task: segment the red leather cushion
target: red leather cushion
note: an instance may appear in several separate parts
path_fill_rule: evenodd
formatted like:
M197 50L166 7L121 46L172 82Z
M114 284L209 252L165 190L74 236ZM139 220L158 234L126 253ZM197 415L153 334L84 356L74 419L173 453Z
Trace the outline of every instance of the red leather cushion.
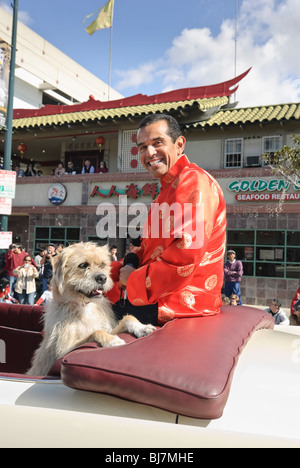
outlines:
M25 305L21 305L5 303L0 303L0 338L5 344L5 362L0 364L0 373L25 373L30 367L33 354L41 342L42 338L43 320L44 311L43 307Z
M42 318L44 314L44 308L39 306L35 306L23 305L4 303L0 303L0 325L7 327L21 330L36 331L41 332L43 329L43 325Z
M0 326L0 338L5 344L5 362L0 362L0 374L9 372L14 373L25 373L30 368L33 355L35 351L38 347L42 340L42 334L38 332L25 330L19 330Z
M136 402L154 406L179 414L199 418L215 419L221 416L228 397L234 370L240 353L254 331L260 328L274 328L274 322L270 314L258 309L238 306L222 308L222 313L215 316L180 319L169 322L147 337L134 340L124 346L104 349L89 344L68 354L62 361L62 379L65 384L72 388L110 394Z

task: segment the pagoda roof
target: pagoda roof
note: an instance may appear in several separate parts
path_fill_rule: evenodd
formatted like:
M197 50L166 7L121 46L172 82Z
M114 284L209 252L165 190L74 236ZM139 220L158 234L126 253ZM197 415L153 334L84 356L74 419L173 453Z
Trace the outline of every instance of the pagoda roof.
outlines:
M189 127L214 127L249 124L258 124L271 123L296 120L300 120L300 103L289 103L285 104L267 105L229 109L221 109L208 120L204 122L200 122L189 125Z
M188 110L194 114L192 121L194 122L209 118L216 112L222 108L228 105L230 96L235 93L238 88L238 83L249 73L250 69L237 77L228 81L214 85L180 89L150 96L139 94L133 96L112 101L101 101L95 100L91 95L88 101L80 104L70 105L47 105L39 109L15 109L13 125L14 129L69 124L79 122L86 122L96 120L112 120L120 118L139 117L152 113L163 112L181 112L181 116L184 117L184 110ZM187 123L190 117L187 116L186 122L183 117L180 123Z

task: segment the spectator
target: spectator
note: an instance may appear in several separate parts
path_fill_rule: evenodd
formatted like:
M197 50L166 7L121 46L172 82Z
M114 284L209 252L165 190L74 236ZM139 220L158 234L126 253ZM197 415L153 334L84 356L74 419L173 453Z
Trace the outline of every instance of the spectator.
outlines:
M23 169L22 170L18 164L17 166L15 166L16 177L19 178L24 177L25 175L25 173Z
M44 256L46 252L46 250L44 249L40 249L39 254L35 256L35 260L34 258L37 267L40 272L41 266L41 261Z
M8 253L6 255L6 262L4 268L0 272L1 273L6 271L8 276L11 294L13 294L14 289L17 278L17 274L14 274L14 270L18 267L24 265L24 260L28 253L24 251L22 245L18 244L12 244L9 249ZM36 266L35 261L33 266Z
M67 167L65 172L66 174L70 174L75 175L79 173L79 170L75 167L73 162L71 161L70 160L67 164Z
M240 283L243 273L243 267L242 262L236 259L236 252L233 250L228 250L227 255L228 261L224 264L225 287L225 296L230 297L233 293L239 296L239 300L238 305L242 305Z
M88 173L90 174L95 173L95 169L93 165L92 166L90 160L87 159L84 161L84 165L81 172L82 174L86 174Z
M291 315L289 319L290 323L290 325L299 326L300 326L300 302L297 306L296 311L295 309L292 315Z
M9 285L9 280L6 278L2 278L0 281L0 303L18 303L18 301L11 295Z
M298 304L300 304L300 287L299 287L295 295L292 300L291 307L291 314L294 314L294 312L297 308Z
M25 172L25 176L27 177L30 176L34 176L34 178L37 174L35 168L34 170L34 165L33 163L29 163L27 166L27 168Z
M108 167L107 169L106 163L105 161L101 161L99 167L96 172L99 173L107 173L108 171Z
M43 175L43 171L42 170L38 170L37 173L37 177L41 177Z
M61 176L65 174L65 168L63 163L61 162L59 162L55 170L55 176Z
M59 244L56 248L56 254L60 254L64 248L64 245L63 244Z
M114 245L112 245L110 249L110 252L112 261L118 261L117 256L117 247Z
M229 306L230 304L230 299L226 296L222 296L222 305L225 306Z
M51 280L50 278L47 282L47 286L48 288L41 296L38 300L35 305L39 305L43 304L44 305L48 303L53 299L53 295L52 288Z
M233 293L234 294L231 294L229 298L230 304L230 305L234 305L234 306L238 305L239 301L239 297L238 295Z
M56 254L56 249L54 244L50 243L48 246L47 251L45 255L41 261L41 266L45 267L44 268L42 278L43 290L44 292L49 289L48 288L48 280L52 278L53 274L53 270L52 259Z
M35 280L38 276L38 272L36 268L32 263L32 259L28 254L24 259L23 265L18 267L14 270L14 274L17 275L17 280L15 286L15 293L17 294L17 298L20 304L34 305L34 301L36 293L36 284Z
M277 299L273 299L270 304L270 305L265 311L271 314L273 317L275 321L275 325L283 325L285 326L290 324L289 320L285 313L281 308L281 304L279 300Z

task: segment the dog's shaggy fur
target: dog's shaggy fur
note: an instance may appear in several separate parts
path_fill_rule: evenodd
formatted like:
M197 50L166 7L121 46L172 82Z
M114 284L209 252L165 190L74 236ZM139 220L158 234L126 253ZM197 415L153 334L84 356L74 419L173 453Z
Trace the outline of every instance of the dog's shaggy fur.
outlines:
M103 347L122 345L126 343L116 335L126 331L138 337L145 336L155 330L155 326L142 324L133 316L126 316L117 324L109 301L105 298L104 293L112 288L113 283L110 277L110 257L108 247L100 247L91 242L71 245L63 250L62 253L53 258L53 276L52 280L53 292L53 300L47 305L44 320L44 338L39 348L35 353L29 375L46 375L54 363L75 348L87 342L96 342Z

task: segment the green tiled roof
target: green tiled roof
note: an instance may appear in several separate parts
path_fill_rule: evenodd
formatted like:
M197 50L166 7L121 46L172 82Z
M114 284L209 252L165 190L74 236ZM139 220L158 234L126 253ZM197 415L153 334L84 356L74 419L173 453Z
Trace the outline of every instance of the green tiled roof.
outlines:
M219 111L208 120L191 125L193 127L202 126L200 127L210 126L208 127L215 126L240 125L250 123L257 123L281 121L296 120L300 118L300 103L292 103L290 104L274 105L242 108L224 109Z
M229 99L226 95L222 97L207 98L182 101L123 107L97 110L92 110L69 113L38 116L16 119L13 120L13 126L15 130L25 128L68 124L92 121L119 119L119 118L140 117L151 113L162 112L170 112L178 110L187 110L192 107L204 112L215 108L219 109L228 104Z
M300 103L238 108L225 108L229 102L228 96L219 97L196 99L173 102L150 104L94 110L57 114L26 117L13 120L13 126L15 130L28 128L41 127L58 126L66 124L79 123L97 121L110 121L114 119L141 117L150 113L163 112L186 111L198 109L202 113L204 118L192 124L187 124L188 128L239 125L251 123L259 123L281 121L296 120L300 119ZM207 110L207 117L204 115Z

